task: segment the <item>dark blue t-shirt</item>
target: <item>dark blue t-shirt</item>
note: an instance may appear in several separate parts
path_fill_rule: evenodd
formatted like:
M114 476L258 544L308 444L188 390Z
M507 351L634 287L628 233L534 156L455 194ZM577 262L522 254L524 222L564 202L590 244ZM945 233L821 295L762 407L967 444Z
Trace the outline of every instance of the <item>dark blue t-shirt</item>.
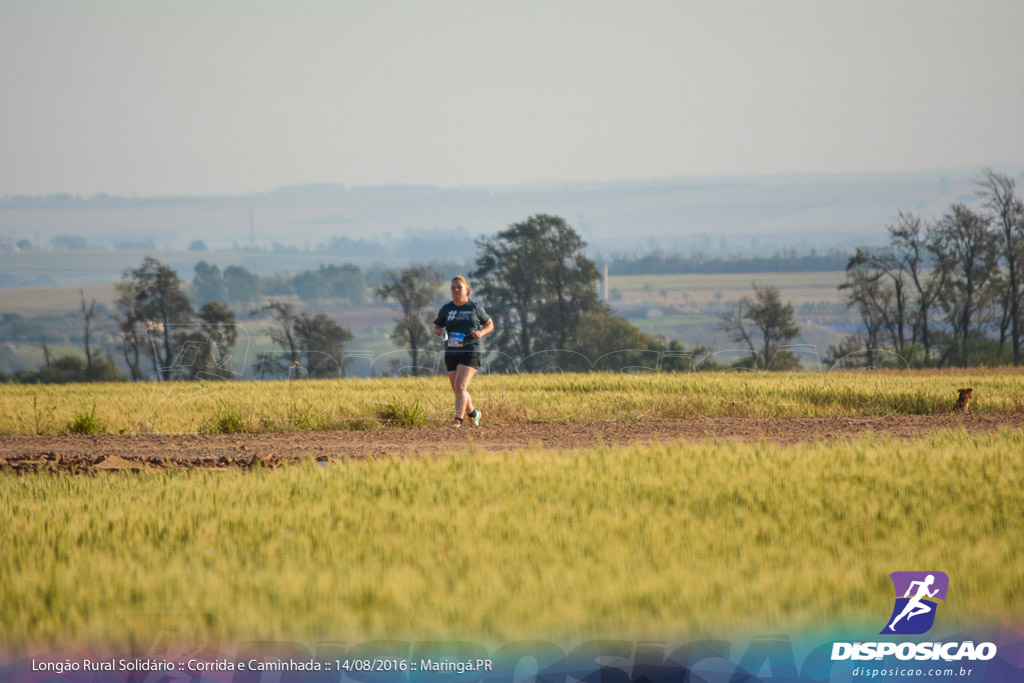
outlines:
M482 328L491 318L480 303L471 300L461 306L456 306L453 302L449 302L442 306L433 324L446 330L449 337L445 343L446 352L481 352L483 347L481 339L470 338L471 333Z

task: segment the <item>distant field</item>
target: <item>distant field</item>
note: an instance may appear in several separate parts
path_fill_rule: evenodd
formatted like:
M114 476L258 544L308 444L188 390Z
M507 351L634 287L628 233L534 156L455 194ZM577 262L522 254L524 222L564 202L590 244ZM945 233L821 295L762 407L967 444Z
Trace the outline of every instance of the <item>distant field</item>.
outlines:
M611 303L634 304L649 304L653 306L702 307L716 303L736 300L752 294L752 283L780 288L783 301L790 301L796 308L802 304L824 302L845 303L845 295L837 289L846 276L843 271L822 272L718 274L648 275L610 276L609 281L609 292L619 291L622 299Z
M82 249L30 251L0 255L0 287L63 286L77 286L81 283L102 284L120 280L125 270L138 267L146 256L151 256L177 270L181 279L191 279L195 264L203 260L217 265L223 270L230 265L241 265L261 275L272 273L315 269L322 263L347 262L328 254L225 251L196 251L149 249Z
M0 641L11 647L126 646L182 630L192 643L216 643L222 638L253 640L467 639L489 645L526 638L576 642L596 637L663 638L753 628L772 633L854 623L878 628L891 605L891 570L939 567L957 580L956 599L943 606L944 625L988 618L1016 618L1024 607L1024 493L1024 438L1019 431L983 436L948 431L909 441L869 438L792 446L722 442L371 459L296 466L276 470L137 473L0 475Z
M711 304L722 304L752 294L752 282L778 287L784 300L792 302L796 308L805 303L845 303L845 296L837 289L844 277L843 272L813 272L803 273L722 274L704 275L651 275L611 276L610 291L621 293L621 299L612 299L611 304L631 305L672 306L682 309L703 308ZM120 280L120 269L115 277L105 283L0 289L0 312L17 312L27 314L57 314L78 309L79 289L84 287L87 297L95 297L99 303L110 304L114 299L113 282ZM114 259L110 252L87 250L80 254L47 255L46 260L52 261L50 268L55 272L73 271L93 259ZM194 264L204 258L204 253L188 253L188 268L179 268L179 276L184 280L191 280ZM138 266L144 256L141 252L128 262ZM8 260L3 262L6 267L17 261ZM29 254L17 258L35 258Z
M716 316L697 313L676 315L661 315L650 317L633 318L629 321L640 330L645 333L670 339L683 340L687 346L699 345L719 351L738 348L738 344L729 337L721 328L721 319ZM819 357L824 357L830 346L836 346L849 334L799 316L796 321L800 328L800 334L791 344L811 345L815 348ZM804 369L817 369L817 362L810 357L801 359Z
M87 302L93 299L100 305L112 308L116 295L113 282L112 283L94 284L41 287L0 289L0 313L15 313L25 316L48 315L58 315L80 309L81 296L80 291L84 293Z

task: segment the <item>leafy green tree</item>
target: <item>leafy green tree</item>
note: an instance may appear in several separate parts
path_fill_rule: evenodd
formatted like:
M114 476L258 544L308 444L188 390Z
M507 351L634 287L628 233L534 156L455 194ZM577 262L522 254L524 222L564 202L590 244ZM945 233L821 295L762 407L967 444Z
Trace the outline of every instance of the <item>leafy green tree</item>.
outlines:
M296 292L303 301L312 303L321 301L328 297L330 283L317 271L305 271L296 275L293 279L293 285Z
M494 236L477 240L478 253L475 271L471 274L490 313L496 320L495 342L499 350L511 357L527 358L537 350L564 349L575 335L581 315L608 311L598 298L597 287L600 277L596 265L584 255L585 242L561 217L540 214L513 225Z
M193 280L193 293L196 303L201 306L211 301L228 302L229 298L227 286L218 266L210 264L201 260L195 267L195 274Z
M236 376L229 364L232 349L237 342L238 336L237 320L235 314L223 304L217 301L212 301L204 304L198 312L199 329L188 334L184 342L181 356L176 365L180 367L184 377L191 379L228 379Z
M341 266L329 265L322 269L329 282L329 292L332 297L347 299L350 303L359 304L365 302L367 286L363 272L359 267L350 263Z
M146 257L140 267L125 273L125 286L120 289L121 298L133 297L132 303L118 301L119 309L132 311L133 326L144 324L149 336L149 344L143 347L149 355L159 378L165 380L173 379L174 371L173 360L178 357L183 342L187 334L184 327L193 324L195 316L191 301L182 288L182 283L177 274L172 268L151 257Z
M769 286L760 287L755 282L753 298L745 297L739 301L733 311L723 316L722 327L730 336L731 340L743 343L748 347L758 366L773 370L786 370L799 368L799 361L792 353L781 347L784 343L797 337L800 331L793 318L793 309L790 303L782 304L779 289ZM760 344L760 351L755 347Z
M304 368L310 377L319 378L336 377L343 373L344 347L354 336L323 313L302 313L295 319L294 329L298 338L304 360Z
M640 331L623 317L602 312L581 314L568 349L584 356L600 370L620 368L602 366L599 360L615 353L614 363L621 367L629 366L641 366L652 357L656 359L661 344L651 336Z
M695 359L711 351L699 345L688 351L678 340L667 341L663 338L650 335L639 330L622 316L602 312L582 314L575 332L575 338L570 341L569 350L584 356L592 362L595 370L621 371L625 368L644 368L666 372L692 371Z
M0 338L10 341L41 341L52 334L50 326L34 317L27 317L17 313L2 313L0 317Z
M80 357L71 355L64 355L48 361L39 369L34 371L20 370L14 373L14 381L22 383L55 383L60 384L74 382L107 381L119 381L123 379L112 360L108 358L94 358L90 372L87 368L86 361Z
M233 308L237 311L246 311L261 297L260 277L240 266L230 266L223 271L223 278L227 291L227 295Z
M384 276L384 282L373 290L382 299L396 301L399 305L401 314L395 321L394 336L396 343L409 349L413 375L417 377L420 373L419 353L434 339L430 326L431 316L431 304L439 299L439 292L444 280L444 275L437 269L429 265L415 264L402 269L387 271Z
M353 264L346 264L342 266L324 264L317 271L305 271L295 276L292 281L295 291L303 301L314 302L330 298L343 298L355 304L365 301L366 284L362 270Z
M864 340L856 335L848 335L837 345L830 345L822 360L828 366L838 366L842 368L870 366L875 366L874 360L870 355L871 351L865 344Z

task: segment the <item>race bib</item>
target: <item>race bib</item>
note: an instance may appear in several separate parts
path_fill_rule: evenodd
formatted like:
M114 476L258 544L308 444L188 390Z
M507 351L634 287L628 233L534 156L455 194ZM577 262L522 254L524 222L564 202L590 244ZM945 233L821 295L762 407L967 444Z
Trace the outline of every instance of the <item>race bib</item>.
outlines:
M448 337L448 342L447 346L450 348L459 348L464 346L465 333L451 332Z

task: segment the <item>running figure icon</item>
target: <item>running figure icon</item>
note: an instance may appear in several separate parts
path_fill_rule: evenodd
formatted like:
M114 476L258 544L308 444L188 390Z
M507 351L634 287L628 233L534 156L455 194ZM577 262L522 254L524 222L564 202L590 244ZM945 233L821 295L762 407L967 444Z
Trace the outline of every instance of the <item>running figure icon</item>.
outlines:
M924 580L911 582L908 588L906 597L913 593L901 612L888 626L889 630L895 632L895 627L898 622L905 617L909 622L910 618L933 611L933 607L923 601L925 597L932 598L939 592L938 587L934 590L928 590L935 582L934 574L928 574Z

